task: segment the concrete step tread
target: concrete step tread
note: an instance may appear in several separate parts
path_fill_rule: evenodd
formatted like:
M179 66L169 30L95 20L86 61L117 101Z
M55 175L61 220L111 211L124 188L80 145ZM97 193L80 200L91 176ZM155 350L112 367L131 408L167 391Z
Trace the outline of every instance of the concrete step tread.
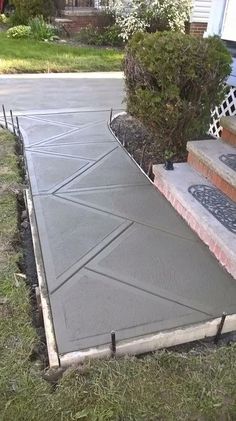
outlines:
M222 116L220 120L220 125L224 128L226 129L232 133L236 135L236 116Z
M174 165L174 171L166 171L161 164L153 167L153 171L155 176L155 184L158 188L172 204L178 212L187 222L191 227L207 245L223 266L236 278L236 235L227 229L202 205L188 191L191 186L201 184L208 186L215 187L207 179L198 173L186 163L182 163Z
M88 8L80 8L66 9L61 13L63 14L61 15L74 17L79 16L92 16L97 15L99 14L99 10L95 8L91 7L92 8L86 7Z
M229 166L225 162L225 157L235 155L236 159L236 148L221 141L221 140L212 139L208 140L196 141L191 141L187 143L187 148L188 152L193 153L200 161L226 181L232 186L236 188L236 172Z

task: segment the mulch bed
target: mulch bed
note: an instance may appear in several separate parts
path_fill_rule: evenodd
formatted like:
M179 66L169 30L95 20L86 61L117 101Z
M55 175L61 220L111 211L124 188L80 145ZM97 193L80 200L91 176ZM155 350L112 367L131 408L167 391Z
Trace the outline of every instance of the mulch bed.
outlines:
M152 169L152 165L159 164L164 164L164 158L163 154L158 153L150 146L155 144L155 141L151 134L145 126L138 120L134 117L125 113L118 116L113 120L111 124L111 128L121 143L133 157L136 161L150 178L153 179ZM174 163L187 161L187 151L176 155L173 159ZM204 134L204 135L194 140L200 140L212 138L211 136ZM144 143L149 143L148 150L144 149Z
M155 141L151 134L143 124L138 120L134 117L128 114L122 114L114 119L111 124L111 127L116 136L122 144L151 179L153 178L152 169L152 165L164 163L164 158L163 154L157 153L151 146L151 144L155 145ZM186 161L187 157L187 151L185 155L183 154L174 158L174 162L181 162ZM144 146L145 142L149 144L147 151Z

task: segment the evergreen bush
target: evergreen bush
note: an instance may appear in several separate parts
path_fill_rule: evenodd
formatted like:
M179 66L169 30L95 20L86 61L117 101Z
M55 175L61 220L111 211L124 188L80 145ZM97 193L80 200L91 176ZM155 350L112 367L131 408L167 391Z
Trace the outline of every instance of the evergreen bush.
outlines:
M127 44L125 63L126 97L128 112L140 120L152 135L155 142L147 146L147 151L151 148L155 156L165 156L167 151L173 155L180 156L184 154L187 141L205 133L209 126L211 110L223 100L225 93L225 81L231 70L231 56L224 44L217 36L203 39L175 32L157 32L151 34L141 33L136 34Z

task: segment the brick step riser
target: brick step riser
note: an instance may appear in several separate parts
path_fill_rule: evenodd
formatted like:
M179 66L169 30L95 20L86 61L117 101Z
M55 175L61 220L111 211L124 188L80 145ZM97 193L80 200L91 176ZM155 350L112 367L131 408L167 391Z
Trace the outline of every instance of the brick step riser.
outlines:
M236 147L236 135L229 130L225 128L224 127L221 135L221 139L232 146Z
M190 227L198 236L209 248L212 253L223 267L236 279L236 262L224 251L222 246L212 234L203 225L197 216L193 215L179 200L176 194L170 191L168 187L162 181L160 177L155 177L154 183L158 190L162 193L175 209L179 214L187 223Z
M230 184L225 180L215 171L209 167L208 168L207 164L202 162L197 155L195 155L191 150L188 154L188 164L199 173L205 177L220 190L231 199L236 202L236 188Z

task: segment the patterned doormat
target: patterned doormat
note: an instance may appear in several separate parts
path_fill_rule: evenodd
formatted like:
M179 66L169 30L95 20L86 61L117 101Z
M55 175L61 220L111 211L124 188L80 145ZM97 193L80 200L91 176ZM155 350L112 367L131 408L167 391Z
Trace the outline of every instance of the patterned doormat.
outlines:
M230 168L234 171L236 171L236 154L224 154L219 157L220 161L221 161Z
M236 203L231 200L220 191L217 188L202 184L190 186L188 190L191 195L206 209L227 229L236 235Z

